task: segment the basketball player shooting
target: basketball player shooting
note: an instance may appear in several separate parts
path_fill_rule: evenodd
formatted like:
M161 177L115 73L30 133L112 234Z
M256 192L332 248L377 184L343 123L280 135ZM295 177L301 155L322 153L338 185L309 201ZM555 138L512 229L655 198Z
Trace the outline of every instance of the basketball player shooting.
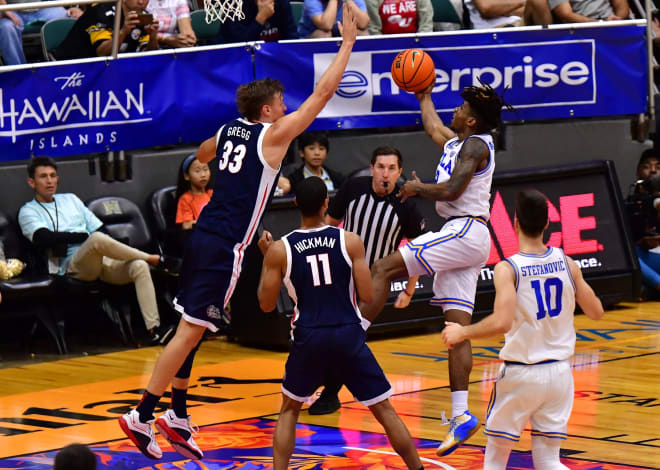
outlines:
M245 249L251 242L274 190L282 161L292 140L308 127L334 94L343 75L356 39L356 5L347 1L343 5L343 21L338 25L343 40L339 51L319 81L314 91L297 110L287 115L283 97L283 87L278 80L264 79L240 86L237 92L237 107L243 117L223 125L216 135L203 142L197 152L196 158L204 164L217 157L218 170L212 198L202 213L187 243L181 277L181 287L174 304L182 316L176 334L160 355L145 393L136 408L119 418L120 427L145 456L155 459L162 458L162 452L154 436L153 424L178 452L187 458L200 459L204 454L195 442L186 404L187 389L194 357L206 329L216 332L222 323L228 323L227 307L239 277ZM155 408L170 382L172 386L172 408L155 420L153 414Z
M412 171L413 179L404 184L398 194L404 200L412 196L420 196L436 201L436 212L447 221L439 232L428 232L414 239L397 251L373 263L374 302L359 305L362 315L372 322L383 308L390 291L390 282L396 279L426 274L434 276L432 305L442 307L447 321L463 325L470 324L474 303L478 276L489 255L490 236L487 224L490 212L490 189L495 163L494 145L490 131L499 124L504 102L489 85L466 87L461 96L464 101L455 111L450 126L445 126L437 113L431 97L432 84L416 95L419 100L424 129L434 142L444 150L437 167L435 183L426 185ZM471 343L467 340L454 346L449 352L449 371L452 405L452 417L447 435L437 450L438 456L448 455L478 430L480 421L468 411L468 386L472 363Z

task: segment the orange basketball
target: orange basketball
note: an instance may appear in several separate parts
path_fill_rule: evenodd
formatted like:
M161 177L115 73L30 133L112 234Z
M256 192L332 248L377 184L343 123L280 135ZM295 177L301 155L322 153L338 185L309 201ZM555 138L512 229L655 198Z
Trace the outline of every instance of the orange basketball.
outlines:
M397 54L391 66L391 75L396 84L402 89L409 92L419 92L424 90L430 85L435 82L436 76L434 63L429 54L420 49L406 49Z

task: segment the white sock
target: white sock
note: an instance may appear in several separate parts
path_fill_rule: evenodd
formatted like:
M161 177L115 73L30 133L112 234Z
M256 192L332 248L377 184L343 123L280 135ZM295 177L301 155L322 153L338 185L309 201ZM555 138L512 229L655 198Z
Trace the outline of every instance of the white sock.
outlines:
M455 391L451 392L452 408L452 418L459 416L468 410L468 391L467 390L463 391Z
M560 442L556 439L552 439L539 436L532 436L532 454L534 467L538 470L567 470L569 468L560 463Z
M489 436L488 438L484 460L484 470L505 470L509 457L511 451L514 445L514 442L503 439L491 437Z

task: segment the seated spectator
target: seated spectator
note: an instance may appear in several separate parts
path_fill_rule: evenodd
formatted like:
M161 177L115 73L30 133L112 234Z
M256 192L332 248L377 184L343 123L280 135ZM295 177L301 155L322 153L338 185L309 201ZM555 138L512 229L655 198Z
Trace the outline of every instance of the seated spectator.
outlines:
M464 4L468 11L470 20L474 29L485 29L509 26L521 26L525 7L525 0L464 0Z
M571 23L618 20L627 19L630 14L630 9L627 0L527 0L527 4L525 14L526 21L530 24L549 24L553 21L557 23Z
M298 34L300 38L320 38L336 36L340 36L337 26L337 22L342 22L342 3L338 0L305 0L301 19L298 28ZM364 35L368 34L367 28L370 20L367 12L367 8L364 0L346 0L349 1L354 1L357 8L357 21L358 35Z
M112 52L112 42L115 13L115 3L103 3L101 4L94 4L85 11L76 22L62 44L52 52L54 57L59 60L103 56L109 56ZM149 0L124 0L122 10L119 35L119 52L137 52L158 49L158 21L153 18L151 24L140 24L139 13L143 12Z
M96 470L97 466L96 457L94 453L85 445L81 444L71 444L61 449L55 456L53 470Z
M413 2L409 0L365 0L370 21L368 27L369 34L373 35L388 34L414 33L419 32L433 32L433 19L434 11L430 0L416 0Z
M255 41L276 41L282 39L297 39L298 35L289 0L246 0L243 4L243 12L246 17L242 20L236 20L228 19L223 23L219 37L214 40L218 43L229 43Z
M11 11L5 11L3 15L0 15L0 52L5 65L17 65L27 63L23 50L22 43L22 32L26 24L35 21L42 21L46 22L53 19L62 18L67 16L77 18L82 14L82 9L75 7L70 8L67 10L62 7L46 7L48 8ZM37 2L41 0L0 0L0 4L26 3Z
M182 229L187 230L192 229L197 220L202 210L210 200L213 193L212 189L208 187L211 174L210 169L207 163L202 163L196 159L196 154L193 153L184 159L180 165L176 193L177 206L176 219L176 224L180 224Z
M166 48L193 47L197 43L197 39L192 27L190 16L190 12L187 0L149 0L147 11L153 14L154 18L158 20L158 42L161 47Z
M319 132L304 132L298 138L298 145L299 153L303 161L302 165L289 175L292 189L295 192L297 185L305 179L311 176L316 176L322 179L326 184L328 191L338 190L344 180L344 176L337 172L332 170L324 165L329 149L329 142L326 134Z
M28 164L28 183L35 191L35 198L21 206L18 221L24 235L38 248L46 251L48 259L48 270L50 274L67 275L85 281L99 280L116 285L134 283L141 312L153 344L164 344L174 332L173 326L161 325L149 265L165 269L166 260L155 254L148 254L119 242L100 231L103 224L83 203L75 194L56 194L58 182L57 166L54 160L48 157L35 157Z
M637 168L637 181L631 185L631 191L626 201L631 231L639 261L643 284L654 292L660 292L660 151L653 149L648 149L642 153Z

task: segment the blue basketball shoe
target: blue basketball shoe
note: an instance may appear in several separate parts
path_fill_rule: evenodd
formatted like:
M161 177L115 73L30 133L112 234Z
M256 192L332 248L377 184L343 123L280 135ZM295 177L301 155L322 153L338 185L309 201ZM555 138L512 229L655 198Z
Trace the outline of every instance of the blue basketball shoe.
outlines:
M479 420L468 411L463 412L465 413L451 419L450 423L450 427L446 437L436 451L437 456L446 456L452 452L461 444L472 436L479 428Z

